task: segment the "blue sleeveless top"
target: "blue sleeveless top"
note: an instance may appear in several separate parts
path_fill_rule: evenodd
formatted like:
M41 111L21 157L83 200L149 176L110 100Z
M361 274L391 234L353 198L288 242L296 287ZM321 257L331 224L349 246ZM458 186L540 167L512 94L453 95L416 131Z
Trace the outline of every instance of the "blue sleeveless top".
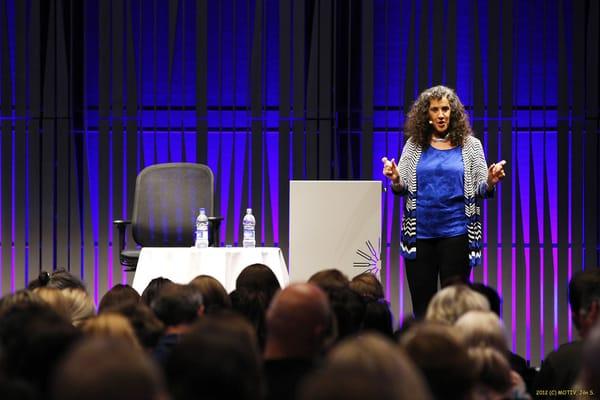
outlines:
M442 150L429 146L422 154L416 169L417 179L416 214L417 228L417 239L424 239L450 237L466 234L467 230L467 218L465 214L464 177L464 166L462 154L462 148L458 146L452 149Z

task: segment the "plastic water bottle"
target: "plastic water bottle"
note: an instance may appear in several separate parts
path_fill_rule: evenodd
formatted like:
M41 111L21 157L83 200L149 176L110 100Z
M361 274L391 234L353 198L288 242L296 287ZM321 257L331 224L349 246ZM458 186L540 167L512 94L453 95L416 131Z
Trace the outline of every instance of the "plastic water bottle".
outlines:
M205 208L200 208L199 213L196 220L196 235L195 248L207 248L209 243L208 238L208 218L206 214Z
M255 238L255 219L252 213L252 209L247 207L246 214L243 219L243 248L254 248L256 243Z

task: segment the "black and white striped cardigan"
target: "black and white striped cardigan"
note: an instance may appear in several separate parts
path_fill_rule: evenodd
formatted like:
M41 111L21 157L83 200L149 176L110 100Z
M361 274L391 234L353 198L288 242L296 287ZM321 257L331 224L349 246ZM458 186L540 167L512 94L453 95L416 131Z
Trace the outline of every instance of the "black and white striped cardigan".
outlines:
M480 218L481 212L476 198L484 198L493 196L494 191L488 192L487 178L488 171L481 142L473 136L466 136L464 141L462 152L464 167L464 184L465 214L467 218L467 229L469 248L469 261L472 268L480 263L482 244L482 228ZM394 193L406 196L402 225L400 250L403 256L408 259L416 259L416 241L417 235L416 228L417 224L416 217L417 178L416 169L423 149L410 137L405 144L398 166L398 170L400 177L400 185L391 185Z

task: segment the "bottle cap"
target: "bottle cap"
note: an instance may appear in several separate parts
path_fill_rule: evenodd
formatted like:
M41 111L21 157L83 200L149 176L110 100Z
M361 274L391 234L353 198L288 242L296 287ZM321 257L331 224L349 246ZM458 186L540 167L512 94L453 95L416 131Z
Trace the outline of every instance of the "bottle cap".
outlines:
M252 213L252 208L247 208L246 211L247 215L248 214Z

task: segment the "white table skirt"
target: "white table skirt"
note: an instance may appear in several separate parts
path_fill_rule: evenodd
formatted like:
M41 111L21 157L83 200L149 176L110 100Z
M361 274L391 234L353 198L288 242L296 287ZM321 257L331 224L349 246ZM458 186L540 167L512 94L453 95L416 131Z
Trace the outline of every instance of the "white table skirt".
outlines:
M168 278L176 283L184 284L188 283L198 275L209 275L220 281L228 292L235 290L235 281L242 270L249 265L256 263L261 263L269 267L274 273L282 287L288 286L289 278L287 267L280 248L266 247L247 248L231 247L207 248L200 249L194 248L154 248L146 247L141 250L132 286L140 295L152 279L159 277Z

